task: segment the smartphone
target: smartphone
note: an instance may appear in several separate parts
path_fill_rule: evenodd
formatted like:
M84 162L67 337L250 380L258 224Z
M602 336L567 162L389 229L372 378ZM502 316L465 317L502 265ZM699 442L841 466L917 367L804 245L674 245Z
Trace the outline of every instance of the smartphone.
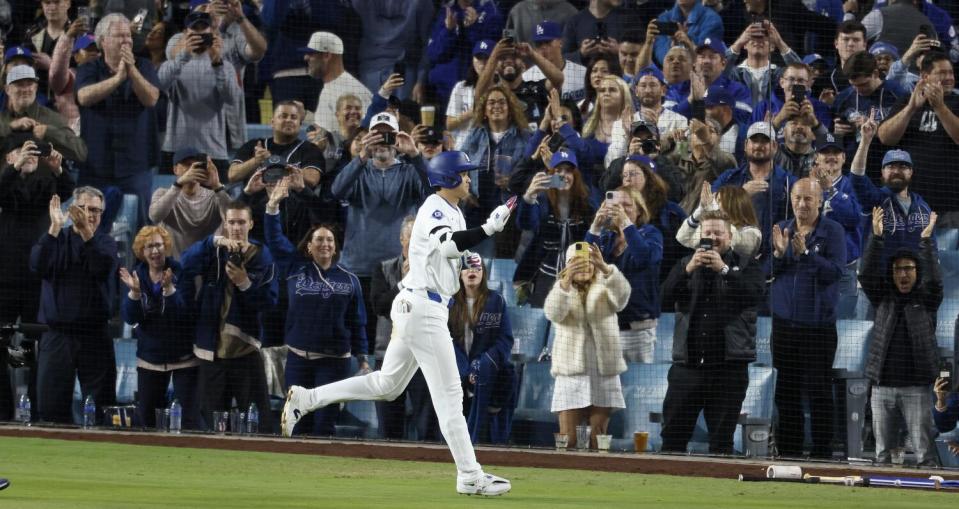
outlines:
M607 32L607 28L605 23L601 21L597 21L596 26L596 36L593 38L597 41L601 41L608 37Z
M713 242L711 238L701 238L699 246L700 251L701 250L707 251L713 249Z
M622 204L622 196L621 191L606 191L606 201L612 204Z
M931 43L933 46L940 47L941 43L938 39L938 35L932 26L928 24L924 24L919 26L919 33L926 36L929 39L931 39Z
M515 43L515 30L507 28L502 31L502 39L505 44L511 45Z
M134 17L131 21L131 26L134 32L138 34L142 31L148 12L146 8L141 8Z
M947 380L948 382L947 386L951 391L952 384L951 380L951 376L953 365L952 360L944 358L940 360L939 377Z
M553 134L550 138L548 144L548 149L553 153L557 152L563 145L565 141L563 137L557 134Z
M565 181L561 175L557 174L552 174L548 183L548 189L560 189L565 185Z
M590 256L590 251L589 244L585 242L576 242L574 245L574 258L583 258L588 260Z
M383 138L383 142L385 145L394 146L396 143L396 133L391 131L381 132Z
M213 33L201 33L203 34L198 34L201 39L201 45L197 48L196 53L200 54L204 52L208 49L212 47L213 41Z
M77 18L78 20L82 19L88 25L88 29L93 27L89 27L91 19L92 19L91 15L91 11L90 7L86 6L79 6L77 9Z
M310 133L315 131L317 130L317 126L314 124L310 124L306 129L306 133Z
M802 104L806 97L806 90L805 86L796 84L791 86L791 90L792 100L798 104Z
M395 63L392 70L392 74L398 74L405 79L406 71L406 63L401 61Z
M678 23L674 22L661 22L657 21L656 24L661 36L662 35L671 37L679 31L679 27Z
M36 142L38 152L37 156L42 158L50 156L52 151L52 146L49 142Z
M245 263L244 257L242 253L238 251L231 251L228 256L228 261L234 265L238 267L244 267Z

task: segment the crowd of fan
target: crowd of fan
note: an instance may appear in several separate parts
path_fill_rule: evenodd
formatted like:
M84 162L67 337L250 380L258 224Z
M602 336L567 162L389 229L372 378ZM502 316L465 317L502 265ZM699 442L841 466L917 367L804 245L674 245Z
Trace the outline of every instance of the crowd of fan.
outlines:
M951 14L959 14L959 1L897 0L654 0L390 1L190 0L189 5L135 0L80 5L69 0L15 1L6 20L0 133L5 159L0 176L0 323L44 322L31 389L42 421L70 422L75 377L100 407L115 403L116 369L109 323L117 314L136 331L140 421L150 426L154 408L165 406L169 384L184 407L184 428L207 428L211 411L270 405L260 348L286 345L285 383L314 387L377 367L390 336L389 308L405 273L412 214L432 191L424 175L430 159L443 150L462 150L484 170L471 175L472 198L463 210L471 227L512 196L522 197L513 224L466 261L450 319L474 441L508 442L519 371L509 362L513 343L505 295L544 312L555 328L551 366L556 382L552 406L564 433L585 422L604 434L612 412L625 406L619 377L628 362L652 363L659 313L677 313L662 435L664 451L685 451L700 411L705 414L711 452L729 453L756 348L756 316L772 316L772 361L778 373L776 445L783 456L832 457L833 411L831 368L837 345L836 319L852 316L859 288L877 311L864 374L870 379L877 461L889 461L903 421L919 464L936 464L933 423L944 433L955 427L959 401L941 374L935 328L943 291L933 228L959 228L959 195L949 186L959 133L959 92L954 88L959 42ZM139 197L133 267L121 267L111 229L125 194ZM429 396L420 375L407 389L422 438L438 438L429 421ZM378 406L387 438L403 437L406 394ZM514 258L513 288L491 291L483 259ZM300 432L333 435L339 409L333 405L297 427ZM0 419L11 418L13 393L4 370L0 377ZM272 112L270 136L248 139L246 127ZM812 448L804 447L803 397L810 403ZM153 189L155 174L173 174L172 186ZM271 413L262 413L260 429L272 429Z

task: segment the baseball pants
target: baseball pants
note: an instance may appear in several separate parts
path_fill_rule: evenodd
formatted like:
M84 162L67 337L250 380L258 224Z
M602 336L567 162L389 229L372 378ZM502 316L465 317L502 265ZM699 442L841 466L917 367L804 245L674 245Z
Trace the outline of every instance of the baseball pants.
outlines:
M307 410L311 411L336 403L355 400L393 400L401 394L417 370L421 369L430 392L441 430L453 456L459 475L466 477L481 472L481 467L476 459L463 410L463 393L451 337L448 328L449 309L446 305L428 299L422 295L408 291L401 291L394 300L390 315L393 324L392 335L386 351L381 369L360 377L354 377L310 390Z

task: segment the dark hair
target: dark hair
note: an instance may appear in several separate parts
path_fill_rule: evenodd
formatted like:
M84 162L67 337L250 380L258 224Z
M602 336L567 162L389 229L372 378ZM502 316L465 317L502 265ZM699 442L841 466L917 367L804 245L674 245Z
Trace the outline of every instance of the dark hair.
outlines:
M867 51L862 51L852 54L843 67L843 71L849 80L864 77L871 77L876 73L877 65L875 57Z
M465 78L465 85L472 87L476 87L475 86L478 80L478 74L475 69L473 64L472 59L470 59ZM494 64L487 59L487 65Z
M793 62L786 65L784 71L790 69L794 69L798 70L805 71L810 78L813 74L813 70L811 66L806 64L802 62Z
M334 225L326 223L319 223L311 226L311 227L297 245L297 249L302 254L308 258L312 258L307 249L309 243L310 243L315 232L321 229L326 229L333 234L335 250L333 261L338 260L340 252L340 233L338 228Z
M464 339L464 331L467 326L471 328L476 325L484 309L490 293L488 285L488 274L484 264L480 285L478 289L478 296L473 305L472 313L470 313L465 288L461 283L459 289L453 297L453 304L449 312L448 324L451 335L456 342L465 348Z
M836 35L837 40L840 34L851 34L857 32L862 32L864 40L866 36L866 28L861 22L853 20L849 20L843 22L838 25Z
M755 211L751 198L745 190L738 186L730 185L726 185L719 188L716 198L720 205L721 210L725 216L727 221L737 227L750 226L758 226L759 223Z
M921 74L927 74L931 72L936 62L943 61L951 62L948 55L944 52L940 50L930 50L924 54L920 70Z
M645 32L640 30L634 29L627 29L618 42L624 42L638 44L643 44L645 41Z
M570 204L569 211L569 216L585 220L590 220L593 212L589 204L589 191L582 174L577 167L572 167L573 182L569 191ZM557 217L560 217L559 206L559 193L557 189L550 189L546 192L552 214ZM551 175L557 172L555 168L548 168L547 173Z
M586 97L579 109L582 116L589 112L589 106L595 103L597 95L596 91L591 82L591 76L593 69L599 62L603 61L607 63L610 75L622 76L622 72L619 66L618 55L606 53L600 53L593 57L587 62L586 67L584 86L586 93Z
M582 132L583 122L582 115L576 102L570 99L561 100L561 106L569 110L572 116L569 121L576 132Z
M234 200L229 202L226 206L225 210L224 215L225 216L226 211L233 210L244 210L248 213L250 218L253 218L252 208L246 203L240 200Z

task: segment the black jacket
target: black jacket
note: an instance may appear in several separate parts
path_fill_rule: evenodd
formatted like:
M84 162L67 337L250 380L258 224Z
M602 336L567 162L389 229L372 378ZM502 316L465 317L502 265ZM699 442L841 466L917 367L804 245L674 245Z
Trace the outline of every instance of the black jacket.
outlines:
M728 250L722 257L730 269L726 276L708 269L701 269L687 275L685 268L692 256L686 256L676 263L663 285L662 294L664 303L675 307L676 317L673 344L673 362L685 364L689 361L687 337L691 318L698 315L697 309L705 291L705 277L713 278L713 300L719 304L712 308L718 315L710 322L723 327L725 342L725 361L753 361L756 357L755 337L756 333L757 305L763 297L764 277L761 267L749 259L738 255L732 250Z
M860 272L859 279L864 292L876 310L873 328L866 358L865 376L875 383L879 382L885 360L885 356L896 325L896 314L895 307L897 299L904 299L904 311L909 337L913 339L913 355L916 369L932 383L939 373L939 352L936 338L937 312L943 298L943 283L934 243L929 239L920 239L918 271L916 284L908 295L900 296L891 278L892 263L886 264L883 258L883 239L873 236L868 243L864 257L864 269Z

